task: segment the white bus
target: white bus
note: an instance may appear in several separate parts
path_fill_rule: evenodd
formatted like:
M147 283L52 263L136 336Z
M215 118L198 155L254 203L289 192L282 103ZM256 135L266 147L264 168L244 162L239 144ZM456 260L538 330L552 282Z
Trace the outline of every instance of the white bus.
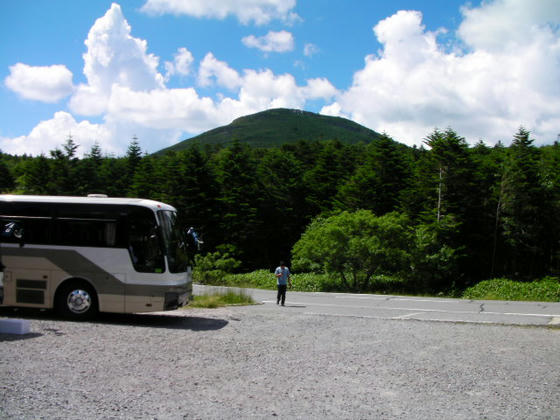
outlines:
M163 203L149 200L128 198L108 198L104 196L72 197L0 195L0 274L0 306L53 308L62 315L77 318L89 318L99 311L104 312L127 313L171 310L187 304L192 295L192 245L178 229L176 208Z

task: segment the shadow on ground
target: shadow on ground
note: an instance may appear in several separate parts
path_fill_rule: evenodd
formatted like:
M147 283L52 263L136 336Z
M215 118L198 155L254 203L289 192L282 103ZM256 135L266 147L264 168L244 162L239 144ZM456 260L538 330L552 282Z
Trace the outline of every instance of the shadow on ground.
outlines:
M0 316L8 318L15 318L45 321L70 322L77 322L127 326L172 329L181 329L195 331L209 331L222 329L228 324L227 320L216 318L193 316L189 316L187 312L180 311L165 313L120 314L108 313L99 314L93 319L85 321L78 321L62 318L58 316L51 311L32 309L23 309L1 308L0 312ZM12 335L6 334L0 334L0 340L7 341L5 337L13 337ZM33 334L22 335L19 339L30 338L34 338L28 336Z

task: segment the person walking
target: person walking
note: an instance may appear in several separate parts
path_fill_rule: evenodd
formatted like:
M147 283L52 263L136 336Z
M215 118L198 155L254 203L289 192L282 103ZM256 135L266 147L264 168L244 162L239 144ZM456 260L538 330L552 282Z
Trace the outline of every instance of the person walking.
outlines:
M277 304L285 305L286 292L288 285L291 287L291 281L290 272L288 268L282 260L280 266L276 268L275 273L277 280L278 293L277 294Z

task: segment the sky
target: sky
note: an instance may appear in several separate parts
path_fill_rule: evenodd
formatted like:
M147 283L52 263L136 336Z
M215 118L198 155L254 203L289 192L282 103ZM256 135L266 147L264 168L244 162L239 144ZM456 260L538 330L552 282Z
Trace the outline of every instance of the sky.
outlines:
M123 156L134 137L147 154L228 123L239 117L273 108L292 108L348 118L407 145L420 145L434 130L452 128L469 143L508 144L521 126L530 131L536 145L549 144L560 139L560 0L552 0L274 0L123 0L119 1L25 0L0 3L0 151L11 154L46 155L72 137L80 155L87 154L96 143L106 155Z

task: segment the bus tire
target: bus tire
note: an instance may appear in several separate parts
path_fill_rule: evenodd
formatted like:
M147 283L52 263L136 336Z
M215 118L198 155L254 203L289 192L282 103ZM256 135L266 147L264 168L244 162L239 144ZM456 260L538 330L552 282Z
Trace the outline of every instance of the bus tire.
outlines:
M87 282L78 280L65 283L57 292L55 302L55 309L59 315L67 318L78 319L90 319L98 313L98 300L95 290Z

